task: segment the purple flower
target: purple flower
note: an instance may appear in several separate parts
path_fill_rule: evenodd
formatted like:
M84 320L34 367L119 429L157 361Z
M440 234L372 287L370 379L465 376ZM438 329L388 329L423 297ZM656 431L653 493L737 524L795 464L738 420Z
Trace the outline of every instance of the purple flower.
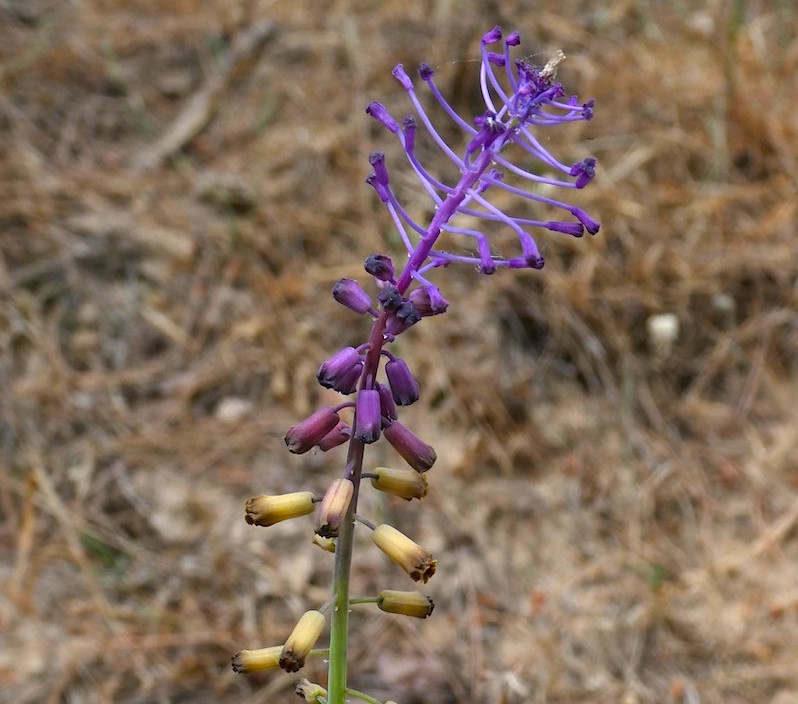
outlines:
M368 180L388 209L410 257L410 277L422 276L429 270L454 263L475 265L481 273L492 274L500 268L543 268L544 262L530 229L559 232L577 236L599 232L599 223L571 204L524 186L540 184L560 189L581 189L595 177L596 160L590 157L573 164L562 163L546 149L536 133L547 128L593 118L593 101L581 102L575 97L567 97L563 86L555 80L556 67L565 56L560 52L541 68L524 59L512 60L511 50L521 42L517 31L505 38L502 53L486 48L502 41L502 30L497 26L482 37L480 83L484 109L473 121L458 114L436 87L433 68L423 63L418 74L446 115L463 133L466 145L458 151L444 139L416 93L415 84L400 64L392 72L409 96L420 122L440 151L455 165L459 180L450 184L429 172L416 154L416 117L404 118L401 130L384 109L370 106L369 113L398 137L410 164L436 213L427 226L415 221L393 193L383 153L375 152L370 160L374 170ZM558 210L574 219L533 218L505 212L488 200L487 193L502 191L536 204L547 211ZM517 235L522 256L506 256L495 247L490 231L504 227ZM509 151L512 146L538 164L526 170L510 160ZM403 295L411 280L400 277L396 283ZM443 234L449 245L444 249L432 248ZM461 215L470 219L467 227L456 224ZM404 327L400 322L392 323L395 330Z
M361 389L358 394L356 406L356 416L354 437L361 442L369 444L374 442L380 437L381 419L381 403L379 391L375 389Z
M397 420L388 424L383 431L386 439L411 467L421 473L429 470L437 459L435 451L431 446L424 442L405 426Z
M354 312L361 314L372 311L371 302L371 298L362 288L357 282L352 279L345 278L338 281L333 288L333 297L340 303Z
M317 373L317 379L322 386L338 391L344 394L351 394L355 391L363 369L363 364L360 353L353 347L347 347L342 349L321 365Z
M328 405L316 410L307 418L289 429L285 435L284 440L290 452L297 454L303 454L319 443L326 435L336 427L340 420L336 410Z
M385 370L390 386L393 398L396 404L400 406L405 406L410 405L418 400L420 391L419 386L409 369L407 363L402 359L397 357L390 360L385 366Z

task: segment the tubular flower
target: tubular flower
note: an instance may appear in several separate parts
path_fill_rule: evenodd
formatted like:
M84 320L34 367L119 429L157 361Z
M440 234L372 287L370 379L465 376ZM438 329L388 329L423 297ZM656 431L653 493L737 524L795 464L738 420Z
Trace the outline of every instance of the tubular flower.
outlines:
M385 612L404 615L423 619L428 617L432 614L434 607L434 603L431 598L418 591L407 591L383 590L379 595L377 604L380 609Z
M340 419L335 409L330 406L325 406L316 410L307 418L289 429L286 434L284 440L290 452L297 454L302 454L308 451L317 444L331 431L338 425Z
M307 656L318 640L324 628L326 620L321 611L311 610L304 613L283 646L279 658L279 666L287 672L295 672L303 667Z
M356 416L354 437L358 440L367 444L375 442L380 437L381 419L381 403L379 391L375 389L361 389L358 393L356 409Z
M314 495L309 490L273 496L263 495L251 498L245 504L245 519L248 524L268 527L282 521L309 514L314 511Z
M342 523L345 517L354 492L354 483L345 477L334 481L327 490L316 511L315 521L316 525L315 532L320 536L326 538L333 538L337 537Z
M376 476L371 479L372 485L375 489L389 493L409 501L413 499L420 499L426 497L428 492L428 481L426 476L412 469L395 469L383 467L377 467L372 471Z
M385 437L394 448L412 468L419 472L425 472L431 468L437 458L435 451L431 446L424 442L398 420L394 420L385 427L384 432Z
M232 668L235 673L248 674L261 671L279 668L279 661L283 646L274 646L253 650L242 650L236 653L232 659Z
M322 386L338 391L344 394L352 394L357 388L357 384L360 378L363 367L363 362L360 354L354 347L347 347L342 349L321 365L317 373L317 379Z
M434 575L437 563L427 551L395 528L387 524L381 524L376 527L372 533L372 539L379 549L409 574L413 580L425 583Z
M419 385L413 376L404 360L397 357L389 361L385 366L385 371L395 403L400 406L405 406L413 404L418 400L420 392Z

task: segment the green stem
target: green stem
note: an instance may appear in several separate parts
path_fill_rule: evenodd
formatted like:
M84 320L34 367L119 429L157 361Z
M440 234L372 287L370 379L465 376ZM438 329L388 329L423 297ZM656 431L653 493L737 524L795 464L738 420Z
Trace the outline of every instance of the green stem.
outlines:
M353 437L349 443L345 476L354 483L354 492L347 514L335 543L336 547L333 580L333 604L330 629L330 646L328 670L328 704L345 704L347 691L347 665L349 606L350 602L349 589L354 536L355 515L357 507L365 445ZM374 322L370 335L361 384L371 383L376 376L379 365L381 352L384 342L383 335L387 314L383 311ZM356 418L351 425L355 428Z
M369 704L383 704L371 696L370 696L357 690L352 689L347 689L347 693Z

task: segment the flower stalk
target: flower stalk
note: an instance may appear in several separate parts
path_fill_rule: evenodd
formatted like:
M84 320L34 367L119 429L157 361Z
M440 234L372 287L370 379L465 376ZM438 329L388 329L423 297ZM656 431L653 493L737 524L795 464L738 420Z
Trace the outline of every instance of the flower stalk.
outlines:
M482 37L480 87L486 111L468 123L448 104L435 84L433 69L423 63L418 74L448 118L465 133L466 146L460 154L444 141L416 95L414 83L400 64L393 71L417 112L399 123L382 104L372 101L366 112L398 139L411 166L430 200L435 214L425 226L414 221L393 193L384 154L375 151L369 158L373 171L366 179L388 210L407 252L406 264L398 274L390 257L372 253L363 265L378 291L374 298L354 279L340 279L333 288L333 299L356 314L372 317L369 339L362 345L345 347L321 365L316 376L321 385L345 395L357 393L355 401L321 408L288 430L285 440L290 453L327 452L348 442L345 470L320 501L306 492L252 499L247 509L247 521L265 526L309 513L317 502L314 543L334 554L329 633L328 690L309 684L300 692L309 701L345 704L348 695L377 704L373 698L348 687L347 664L350 606L375 602L382 611L424 619L432 614L433 601L420 592L381 590L379 597L350 599L350 579L356 521L370 529L373 543L415 581L425 583L436 571L437 561L418 543L392 526L375 523L357 514L362 478L370 478L372 488L408 501L427 496L429 471L438 457L433 447L398 420L399 410L420 400L421 388L407 363L384 348L425 318L446 313L450 303L427 278L429 272L453 264L468 264L487 276L501 269L541 269L545 263L529 228L578 237L597 234L600 225L581 209L533 190L505 183L505 175L525 183L545 185L547 194L555 188L582 188L594 178L596 160L588 158L571 165L560 162L544 148L535 133L538 128L592 118L593 102L579 103L575 96L569 97L554 79L556 66L565 57L560 53L540 70L524 59L512 61L511 50L521 42L517 32L506 36L502 54L486 48L503 40L498 26ZM319 610L305 613L279 654L275 648L239 652L237 672L280 667L293 672L301 668L328 620ZM420 123L444 155L456 166L460 177L451 185L436 179L420 161L414 148ZM509 214L492 204L487 196L498 190L532 202L543 208L564 211L566 219L536 219ZM384 439L410 467L364 471L365 447ZM511 257L495 250L489 229L503 227L516 235L520 251ZM503 152L512 145L560 176L541 175L538 168L528 171L514 164ZM465 239L465 252L448 251L449 241ZM385 380L379 380L382 358ZM350 421L339 414L353 414ZM468 227L457 224L466 218Z

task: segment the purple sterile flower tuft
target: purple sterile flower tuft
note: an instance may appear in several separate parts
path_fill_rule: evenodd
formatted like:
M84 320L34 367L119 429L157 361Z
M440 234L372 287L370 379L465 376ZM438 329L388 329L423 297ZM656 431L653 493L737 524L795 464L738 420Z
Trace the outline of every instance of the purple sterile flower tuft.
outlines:
M356 407L356 415L354 437L361 442L368 444L375 442L380 437L381 421L381 404L379 391L375 389L361 389L358 393Z
M297 454L302 454L308 451L316 445L331 431L337 426L340 421L338 414L334 408L329 406L325 406L316 410L307 418L289 429L285 435L284 440L290 452Z
M338 391L344 394L352 394L355 390L363 369L363 362L360 354L354 347L347 347L342 349L321 365L317 373L317 379L322 386Z
M385 370L389 383L393 398L396 404L400 406L405 406L413 404L418 400L420 392L419 384L415 379L410 371L409 367L403 359L397 357L389 361L385 366Z
M389 282L395 282L395 270L391 258L385 255L379 254L372 254L365 260L364 267L366 271L380 281Z
M371 311L371 298L355 280L351 279L345 278L338 281L333 288L333 296L335 300L356 313L362 314Z

